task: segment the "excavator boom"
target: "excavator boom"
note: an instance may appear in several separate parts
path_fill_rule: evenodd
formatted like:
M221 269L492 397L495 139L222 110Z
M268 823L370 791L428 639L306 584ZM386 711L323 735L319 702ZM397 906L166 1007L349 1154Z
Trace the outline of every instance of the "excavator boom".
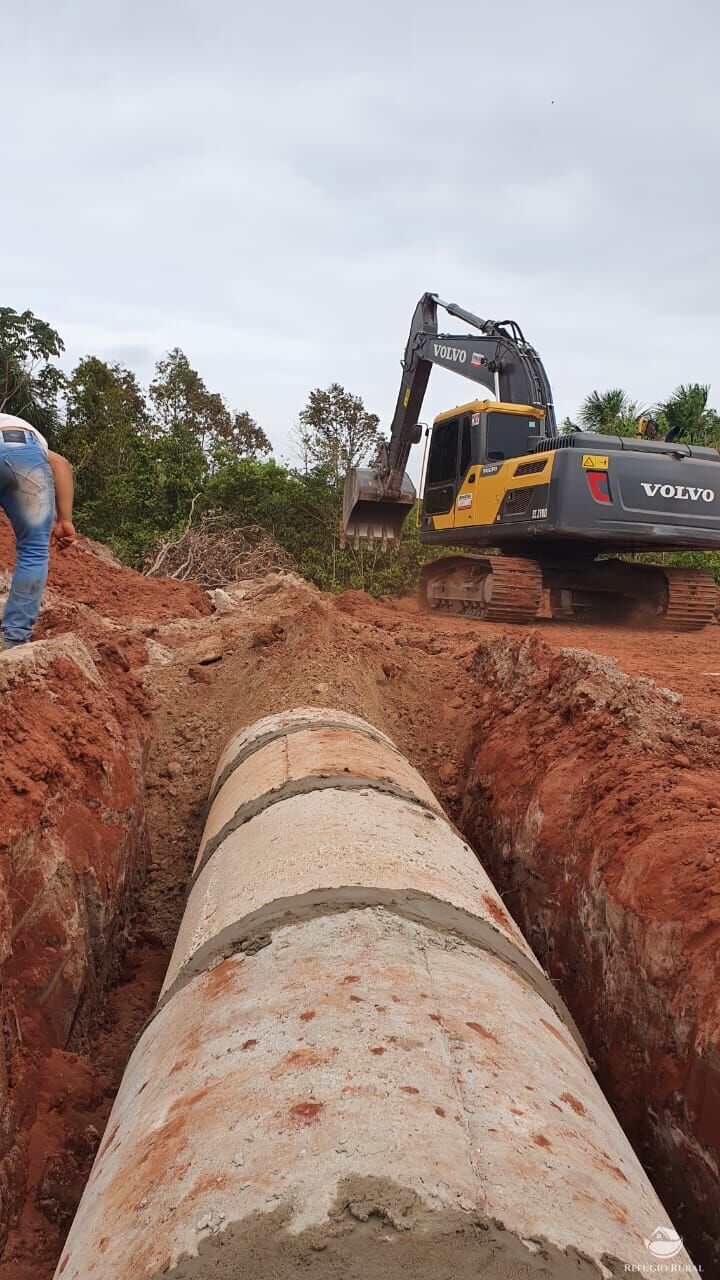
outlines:
M421 438L418 423L432 365L448 368L491 391L498 399L543 409L544 435L554 437L557 433L550 384L541 359L514 321L487 321L454 303L443 302L435 293L425 293L416 306L402 364L402 377L388 442L384 445L377 466L351 469L346 479L341 530L342 542L348 539L357 544L361 539L381 541L383 545L398 540L408 511L416 501L415 489L406 471L411 446ZM438 333L438 308L472 326L477 332L464 335Z

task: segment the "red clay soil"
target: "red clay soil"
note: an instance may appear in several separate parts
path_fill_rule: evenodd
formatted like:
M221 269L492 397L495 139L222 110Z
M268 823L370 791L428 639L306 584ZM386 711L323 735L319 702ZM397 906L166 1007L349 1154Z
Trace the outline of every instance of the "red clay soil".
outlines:
M81 998L66 1045L45 1044L46 1078L39 1088L39 1110L34 1128L28 1115L30 1176L26 1183L24 1167L15 1169L16 1203L25 1205L11 1228L0 1269L4 1280L50 1280L127 1057L155 1001L183 910L184 895L202 827L206 796L219 753L229 733L265 714L296 705L334 706L358 713L390 734L435 790L457 822L463 817L467 747L486 722L498 743L521 730L531 745L535 727L521 720L513 727L514 697L503 693L484 703L490 677L480 664L477 649L506 635L515 648L528 636L527 630L420 613L413 602L377 602L358 592L329 598L293 575L279 574L242 584L231 613L208 616L206 597L193 586L143 579L79 548L54 559L49 596L38 633L53 637L71 631L84 639L101 675L102 689L132 757L134 740L150 754L144 767L147 874L142 853L126 919L118 908L113 956ZM625 672L652 677L683 694L683 707L669 702L670 715L683 717L682 709L720 726L720 628L689 636L547 624L539 629L552 650L571 643L617 657ZM614 767L634 765L625 790L641 787L651 824L660 815L658 767L682 772L685 766L669 758L686 750L676 745L612 736ZM32 772L20 721L7 744L7 755L24 775ZM49 777L39 818L61 804L66 784L61 771ZM687 747L692 770L699 769L706 793L715 767L713 731L703 762ZM697 798L674 791L672 824L683 823ZM96 763L88 737L87 779L78 782L90 801ZM620 806L613 815L619 843L624 823L641 821L638 814ZM632 1107L642 1109L641 1074L630 1074ZM43 742L59 732L48 720L34 749L39 759ZM643 1054L628 1023L628 1056ZM566 744L569 753L585 750L580 733ZM591 739L595 765L605 749L598 736ZM519 892L507 902L522 917ZM494 862L503 888L504 867L499 856ZM549 753L555 741L549 729L543 740ZM592 1052L601 1060L602 1031ZM589 766L587 755L579 755L581 775ZM109 984L104 1000L98 987L106 978ZM81 738L91 732L81 721Z
M193 585L149 582L99 557L83 544L53 558L47 602L37 633L55 638L10 652L0 660L0 751L3 761L0 782L0 972L3 1037L0 1041L0 1236L2 1274L17 1278L52 1274L52 1259L75 1211L126 1055L127 1032L117 1064L108 1053L109 1073L98 1067L99 1054L89 1050L88 1036L107 1015L107 984L118 979L131 900L143 876L146 853L144 768L149 730L149 703L135 669L146 660L145 632L169 616L201 616L208 611L206 596ZM12 564L11 538L4 522L0 528L0 569ZM138 620L132 633L117 623L121 618ZM148 1002L144 1000L136 1022L142 1022Z
M612 662L581 650L554 651L535 634L521 642L499 639L478 649L473 673L480 687L478 717L469 752L461 826L506 897L528 940L560 988L599 1066L599 1077L635 1147L645 1159L679 1229L694 1246L693 1257L715 1275L720 1272L720 1046L720 725L717 720L684 714L677 695L623 675Z
M3 1187L1 1228L3 1235L22 1209L23 1192L28 1181L56 1219L63 1217L49 1184L58 1179L53 1144L65 1134L64 1108L86 1107L97 1089L90 1064L79 1064L66 1052L104 993L116 951L115 940L128 912L128 900L141 876L144 846L143 732L135 706L117 716L123 700L101 680L87 649L72 635L11 651L0 663L0 694L2 698L0 804L3 820L0 835L0 892L3 1041L3 1126L0 1166ZM91 1154L93 1134L73 1135L74 1157Z
M89 548L95 545L81 538L78 543L62 552L52 551L48 589L64 607L86 606L106 618L130 624L138 618L156 622L180 616L197 616L211 612L205 593L194 583L177 583L168 579L147 578L121 567L107 551L107 560L94 553L89 570L88 561ZM0 569L10 570L14 562L14 539L7 520L0 512Z

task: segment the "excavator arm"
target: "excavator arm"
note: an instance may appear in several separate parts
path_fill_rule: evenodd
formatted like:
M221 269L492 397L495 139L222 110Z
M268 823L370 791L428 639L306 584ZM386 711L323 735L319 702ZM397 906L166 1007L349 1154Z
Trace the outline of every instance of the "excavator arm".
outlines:
M353 468L346 478L341 533L342 540L379 539L385 547L388 541L399 540L402 524L417 495L406 472L411 446L421 438L419 419L432 365L448 368L489 390L501 401L539 407L545 412L545 435L557 435L551 388L540 357L514 321L486 321L454 303L446 303L430 292L423 295L416 307L402 365L402 379L388 442L383 444L377 464L372 468ZM476 328L477 333L462 335L438 333L437 307Z

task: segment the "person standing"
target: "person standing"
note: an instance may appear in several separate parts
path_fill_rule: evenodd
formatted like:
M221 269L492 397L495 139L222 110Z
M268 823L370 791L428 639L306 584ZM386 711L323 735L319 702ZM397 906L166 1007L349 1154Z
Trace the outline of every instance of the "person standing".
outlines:
M63 551L75 540L76 534L72 520L74 489L72 466L63 456L50 451L43 435L22 418L0 412L0 506L5 512L13 528L16 544L16 562L1 626L0 649L10 649L28 642L39 612L48 573L50 542Z

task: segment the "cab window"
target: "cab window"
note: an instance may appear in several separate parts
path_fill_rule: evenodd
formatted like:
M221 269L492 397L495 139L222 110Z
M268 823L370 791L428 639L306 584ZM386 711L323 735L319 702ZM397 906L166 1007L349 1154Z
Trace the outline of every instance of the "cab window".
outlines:
M451 482L456 479L459 425L459 419L453 419L439 424L434 428L428 463L428 484L434 484Z
M520 456L528 452L530 432L537 430L537 422L518 414L505 414L491 411L487 415L486 454L488 461L499 461Z

